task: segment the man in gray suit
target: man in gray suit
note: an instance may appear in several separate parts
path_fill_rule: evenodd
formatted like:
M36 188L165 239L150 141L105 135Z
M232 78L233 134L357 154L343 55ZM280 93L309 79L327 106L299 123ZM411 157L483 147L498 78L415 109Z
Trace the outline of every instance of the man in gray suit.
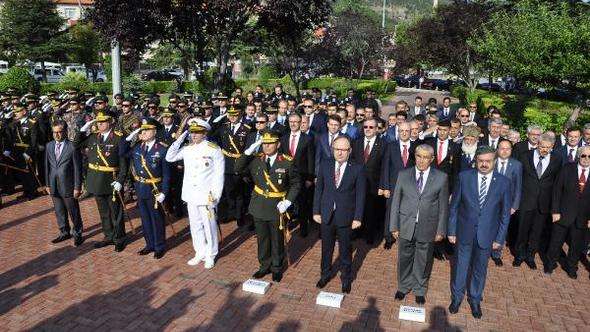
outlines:
M51 242L58 243L74 237L74 245L78 246L83 243L82 230L82 222L78 200L81 190L81 158L80 153L67 138L67 124L63 121L59 120L52 124L52 133L54 140L48 143L46 147L45 170L46 190L50 195L54 204L57 221L60 231L60 235ZM68 220L68 213L71 218L73 226L73 230L70 235L70 226Z
M398 241L398 289L395 295L395 300L402 300L408 292L413 291L418 304L424 304L428 283L432 268L434 241L440 241L446 236L446 232L449 209L449 199L448 178L446 174L430 166L434 158L434 150L430 145L422 144L415 149L415 167L410 168L400 171L394 191L390 211L390 231Z

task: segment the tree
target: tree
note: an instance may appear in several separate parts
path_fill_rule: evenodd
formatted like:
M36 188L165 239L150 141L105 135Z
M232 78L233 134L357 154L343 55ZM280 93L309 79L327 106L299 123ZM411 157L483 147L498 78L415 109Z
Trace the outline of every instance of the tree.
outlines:
M84 65L87 71L91 71L94 79L96 79L97 69L95 64L101 61L99 53L107 48L105 43L94 29L92 23L79 23L69 28L67 35L68 44L67 57L70 62L79 63Z
M63 58L65 47L62 28L66 22L58 15L54 2L50 0L30 0L26 1L14 0L6 0L0 8L0 48L11 61L21 61L30 60L34 62L41 62L44 80L46 81L44 63L45 61Z
M396 45L394 51L394 56L399 69L427 66L447 68L448 72L464 80L471 90L475 89L482 69L483 71L481 58L468 41L496 9L494 2L479 0L472 1L456 0L449 4L439 6L432 16L425 16L418 19L408 26L401 29L396 35Z
M266 54L270 56L282 72L286 73L294 84L298 97L303 83L306 79L309 72L314 66L314 60L319 58L322 54L317 49L318 39L314 32L322 31L322 25L327 22L331 7L331 1L327 0L276 0L267 2L261 9L256 31L260 31L260 43Z

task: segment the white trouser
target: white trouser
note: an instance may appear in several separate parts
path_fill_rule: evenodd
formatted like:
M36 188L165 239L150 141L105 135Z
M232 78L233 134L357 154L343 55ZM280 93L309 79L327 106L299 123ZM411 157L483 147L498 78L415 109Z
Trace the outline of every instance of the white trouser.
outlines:
M212 219L210 216L207 206L203 205L196 205L188 203L187 206L188 211L190 228L193 246L195 251L195 257L209 258L214 259L218 253L218 234L217 225L214 212L212 210Z

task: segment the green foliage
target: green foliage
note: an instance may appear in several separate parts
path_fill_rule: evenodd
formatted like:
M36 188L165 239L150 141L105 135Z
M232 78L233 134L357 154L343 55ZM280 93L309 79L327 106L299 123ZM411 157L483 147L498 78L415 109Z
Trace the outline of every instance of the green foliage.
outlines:
M87 80L86 75L80 72L69 72L62 78L58 84L58 90L65 91L69 89L75 89L81 92L89 92L90 82Z
M590 82L590 21L587 16L581 12L575 12L582 7L576 6L571 7L566 3L549 5L549 4L526 0L518 2L515 7L506 9L493 14L490 20L484 24L479 34L473 37L469 42L477 51L485 57L488 67L498 74L515 76L521 80L535 86L553 87L561 84L563 80L569 80L570 84L578 82Z
M134 92L136 92L143 91L146 85L146 82L141 79L138 75L128 75L130 76L123 77L122 82L123 91Z
M6 74L0 76L0 91L4 91L10 88L15 89L18 94L22 95L29 92L33 92L37 93L39 90L39 84L29 72L28 69L21 67L13 67L8 70Z
M156 48L151 50L151 54L150 58L146 61L149 66L154 69L162 69L174 67L180 67L182 64L182 58L180 53L172 44L166 43L160 43Z
M78 23L70 28L68 31L67 36L69 48L67 54L68 60L71 62L84 64L86 68L90 68L94 64L100 61L99 54L100 51L106 48L106 46L98 34L93 28L93 24Z
M274 67L267 65L259 68L258 73L258 79L263 80L268 80L277 77L277 73Z
M0 49L13 60L31 60L36 61L54 59L59 56L62 56L66 47L65 39L60 36L60 30L65 22L57 13L55 3L50 0L30 0L26 1L16 0L5 0L0 8Z

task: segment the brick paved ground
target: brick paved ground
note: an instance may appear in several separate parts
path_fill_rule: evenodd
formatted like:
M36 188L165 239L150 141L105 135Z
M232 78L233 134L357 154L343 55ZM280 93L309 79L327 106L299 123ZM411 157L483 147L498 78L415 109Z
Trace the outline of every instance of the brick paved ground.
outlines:
M356 276L351 294L346 296L340 310L315 306L315 284L319 277L320 243L311 235L306 242L295 236L291 246L291 258L296 261L310 247L297 266L288 268L282 283L273 284L266 296L251 295L241 291L241 284L257 269L254 234L236 228L233 224L223 225L224 241L219 260L214 269L207 271L202 267L190 267L185 263L193 254L187 231L186 218L175 223L177 230L183 229L178 238L169 240L170 250L161 261L135 254L143 245L143 239L136 236L124 252L116 254L112 247L94 249L92 243L102 238L94 201L90 198L81 203L87 241L77 249L69 242L53 246L50 242L57 232L50 199L46 196L32 201L15 204L14 197L9 197L7 205L0 213L0 328L6 331L30 329L35 330L217 330L221 331L244 330L405 330L533 330L588 331L590 324L590 283L587 270L581 266L578 281L570 280L561 269L549 277L526 268L515 269L509 264L501 268L490 266L483 308L483 320L473 320L465 303L457 315L448 315L450 267L448 262L435 262L426 305L428 320L426 324L400 322L397 318L400 303L394 301L396 251L371 250L357 242L354 257ZM340 281L337 277L328 284L328 291L340 291ZM414 297L409 295L403 303L414 305ZM133 211L136 228L140 222Z

